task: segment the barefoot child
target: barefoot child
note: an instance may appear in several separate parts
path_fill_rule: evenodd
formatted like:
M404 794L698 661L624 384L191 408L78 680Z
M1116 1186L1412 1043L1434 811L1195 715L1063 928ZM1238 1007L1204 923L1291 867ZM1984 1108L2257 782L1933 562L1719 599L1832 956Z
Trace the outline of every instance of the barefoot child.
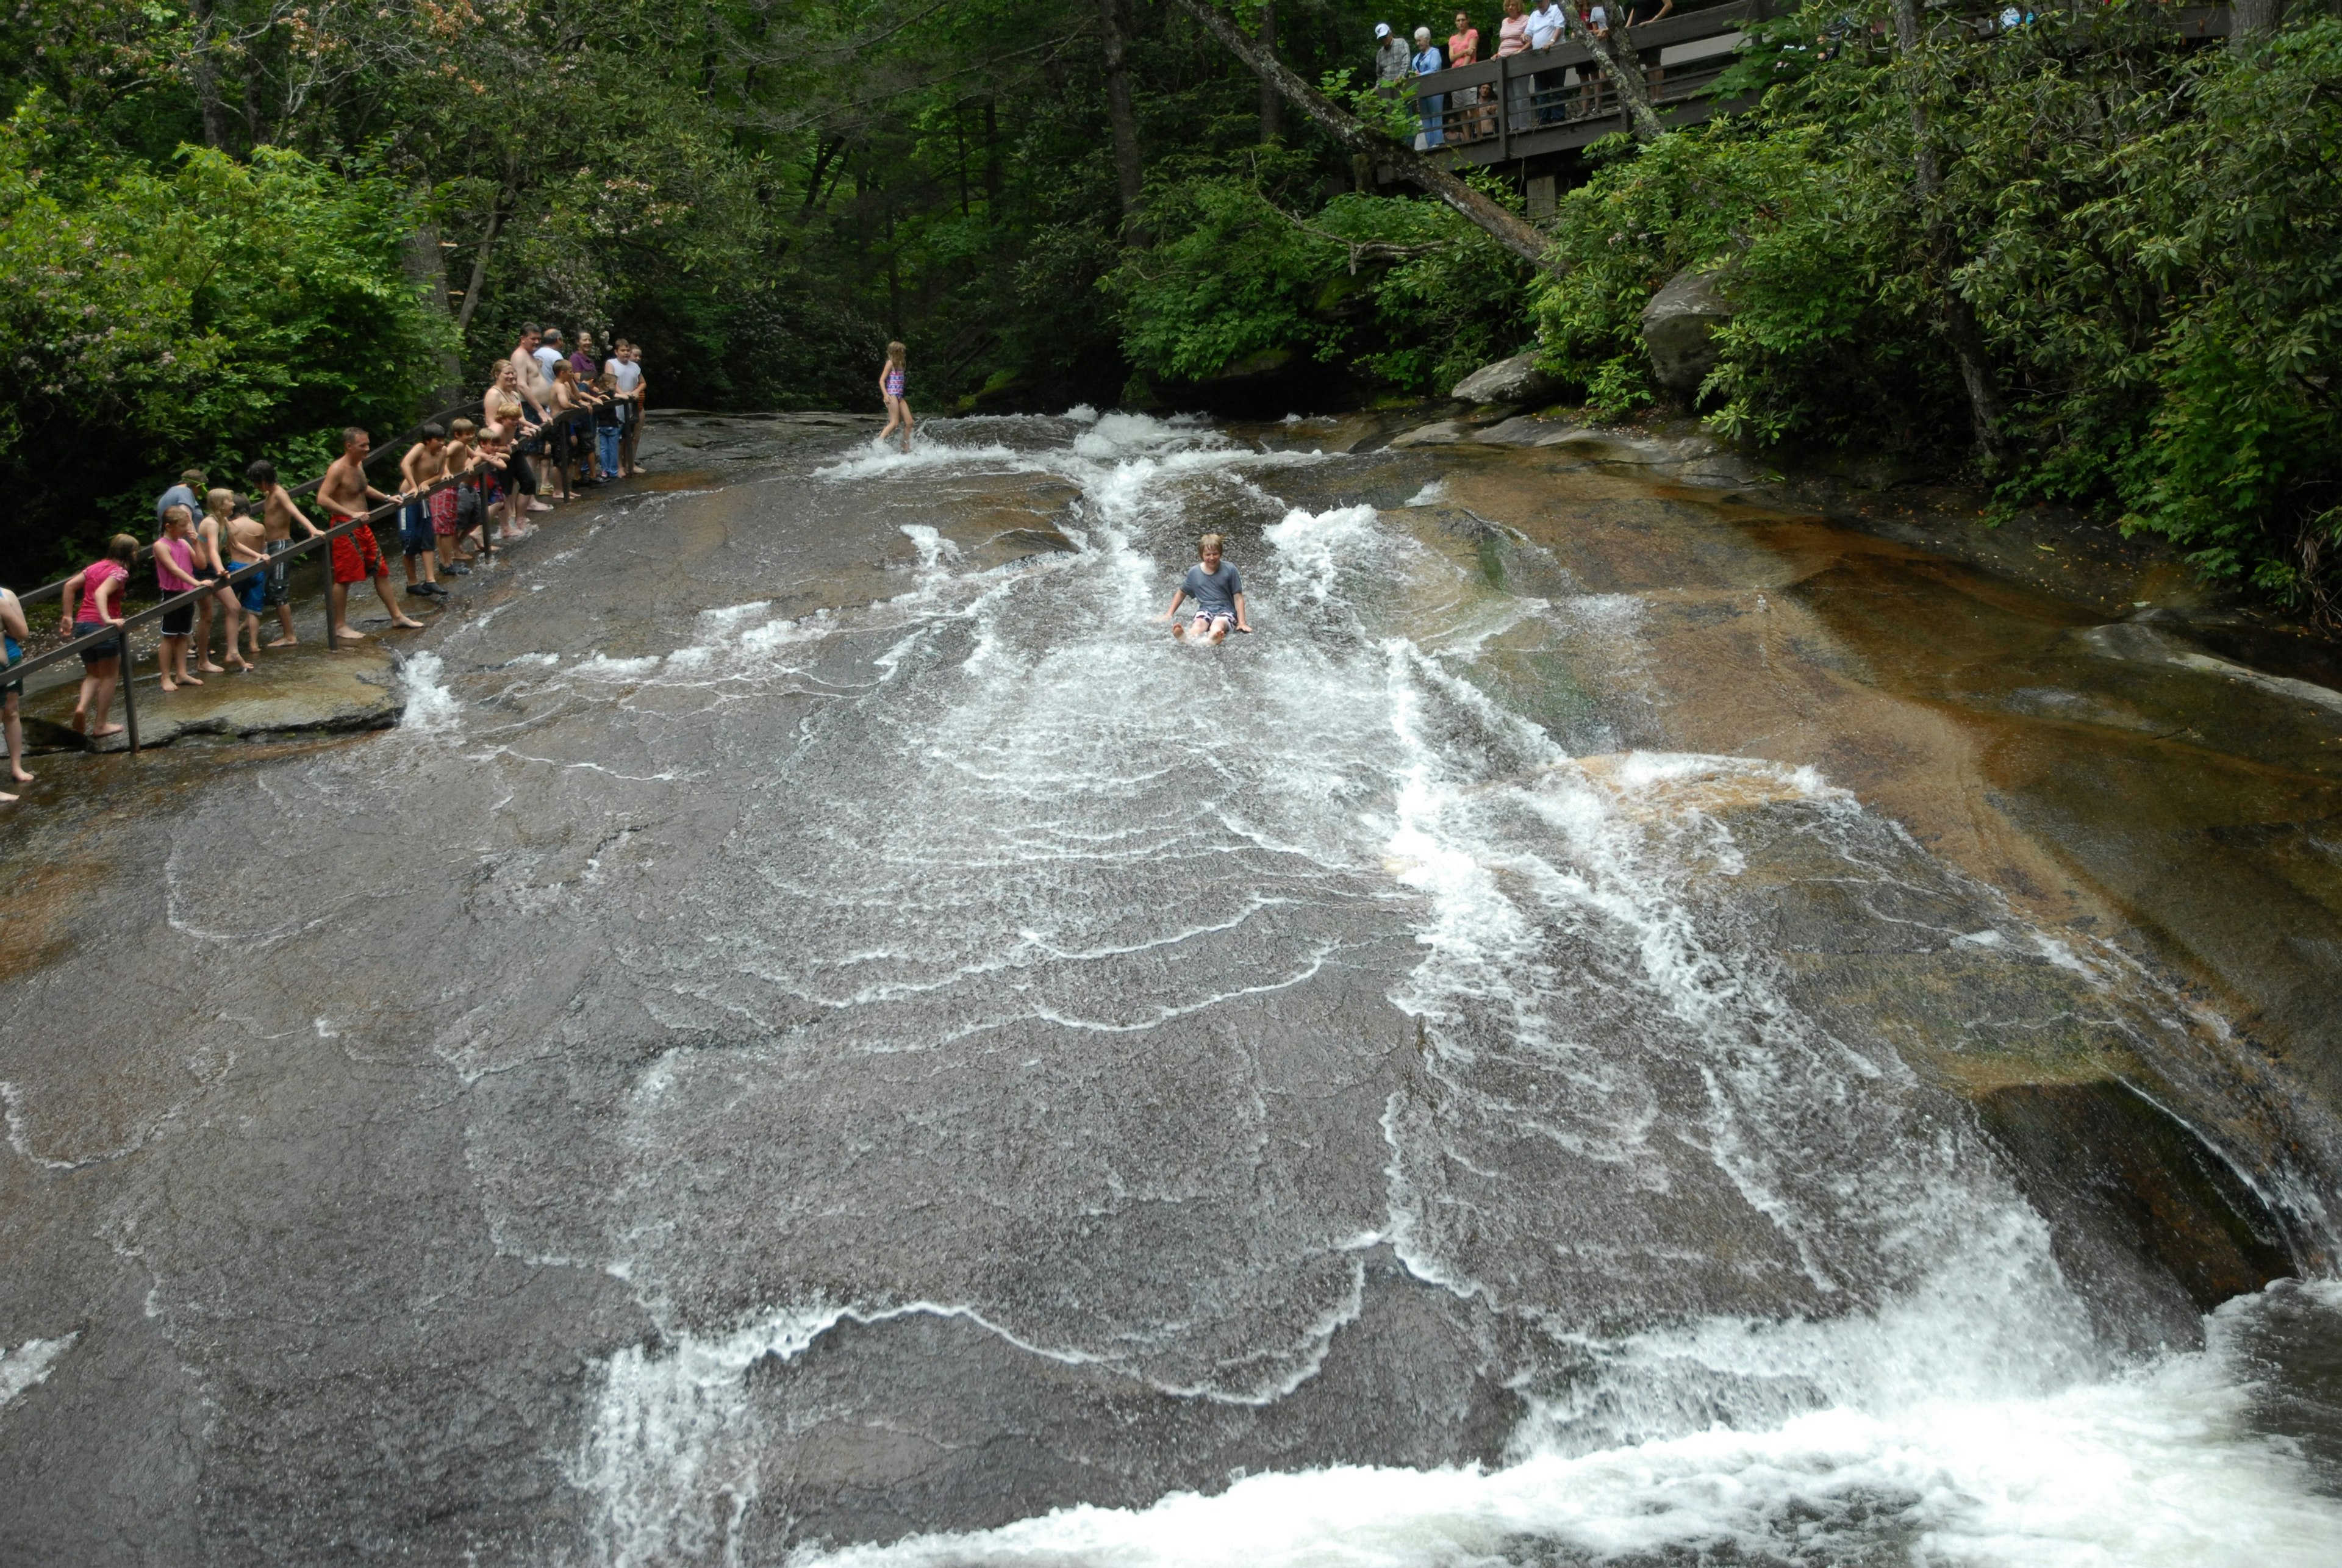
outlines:
M889 417L878 438L882 444L900 424L902 450L907 454L910 449L913 419L905 396L906 347L902 342L889 342L878 385Z
M430 497L435 556L439 575L468 575L472 569L459 558L471 553L464 544L463 506L467 498L476 510L476 476L471 482L455 484L435 492ZM477 462L476 426L469 418L458 417L451 422L450 436L444 453L443 472L454 477L470 475Z
M420 438L401 459L402 491L414 497L404 504L399 513L406 592L411 596L435 596L445 593L435 581L437 556L431 507L434 497L424 494L445 474L446 438L445 430L435 423L423 425Z
M1216 644L1224 640L1231 624L1240 633L1252 633L1246 618L1246 598L1241 577L1234 564L1222 564L1222 536L1216 533L1203 534L1199 542L1200 564L1190 569L1165 614L1157 619L1173 622L1175 638L1196 637ZM1181 603L1192 599L1196 605L1192 623L1186 626L1176 624Z
M225 673L225 666L214 663L210 655L210 629L215 606L225 617L225 654L238 671L249 671L237 648L242 605L225 580L227 571L225 527L234 500L231 491L213 488L206 493L204 515L195 524L194 538L195 554L194 574L201 582L215 584L215 591L195 603L198 619L195 645L195 665L205 673Z
M268 562L264 525L251 515L248 500L240 494L234 496L225 525L226 563L231 571ZM266 599L268 573L261 570L229 584L243 610L242 625L249 644L246 668L260 652L259 627Z
M262 516L265 552L271 561L264 603L276 608L283 634L267 644L273 648L297 645L289 604L289 562L280 559L293 549L292 526L296 521L311 539L324 532L307 519L279 483L273 463L260 458L246 467L247 478L263 499Z
M175 504L166 507L164 515L165 533L155 541L153 556L158 590L165 599L195 591L209 580L200 575L196 565L197 541L188 507ZM161 692L175 693L181 684L200 686L205 683L188 670L189 648L195 614L195 603L186 603L166 611L160 620L161 638L157 654ZM232 653L236 627L232 620L228 628Z
M125 534L113 536L105 556L67 579L63 585L62 618L71 623L75 640L124 624L123 604L129 568L135 563L139 546L135 537ZM106 722L121 674L119 656L125 641L118 637L80 650L85 671L72 720L73 729L94 740L122 733L124 726Z
M0 687L0 715L4 715L10 782L18 784L33 782L35 777L23 767L23 734L20 712L21 678ZM0 634L5 634L5 664L12 666L23 658L23 646L32 640L20 602L12 592L0 587ZM18 797L13 793L0 792L0 804L13 803Z

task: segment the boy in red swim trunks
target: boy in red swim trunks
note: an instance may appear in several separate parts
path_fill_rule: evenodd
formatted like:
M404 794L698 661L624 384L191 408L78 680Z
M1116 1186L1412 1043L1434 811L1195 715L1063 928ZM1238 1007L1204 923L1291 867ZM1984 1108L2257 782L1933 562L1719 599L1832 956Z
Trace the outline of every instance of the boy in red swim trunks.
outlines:
M333 636L335 641L364 641L365 634L349 627L346 618L349 585L371 577L394 627L420 629L423 624L405 615L391 594L387 566L383 560L370 523L333 539L330 595ZM367 483L363 466L371 445L367 432L354 426L345 430L343 454L332 463L315 492L318 504L328 513L329 528L367 514L369 500L405 504L409 496L383 493Z

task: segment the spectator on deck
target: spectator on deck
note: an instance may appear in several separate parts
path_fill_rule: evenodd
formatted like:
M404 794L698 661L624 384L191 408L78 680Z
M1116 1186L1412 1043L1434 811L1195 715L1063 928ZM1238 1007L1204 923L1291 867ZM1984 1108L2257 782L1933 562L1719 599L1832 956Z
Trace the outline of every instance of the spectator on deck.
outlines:
M1501 59L1525 52L1528 47L1528 26L1523 0L1503 0L1504 19L1500 25L1496 57ZM1517 77L1512 80L1505 110L1509 125L1516 131L1526 128L1526 112L1529 85L1526 80Z
M1638 27L1656 23L1672 14L1675 0L1660 0L1656 6L1644 3L1635 4L1626 10L1625 26ZM1654 95L1664 78L1663 50L1661 57L1646 68L1646 80Z
M1529 49L1534 52L1550 49L1566 37L1567 19L1559 0L1543 0L1543 4L1527 15ZM1540 125L1563 119L1564 112L1556 101L1564 93L1567 84L1567 67L1536 72L1532 79L1532 90L1536 109L1534 119Z
M1477 140L1495 133L1494 119L1482 105L1489 101L1489 94L1485 86L1470 86L1449 94L1458 140ZM1447 65L1452 71L1478 63L1479 34L1466 13L1458 10L1454 18L1455 30L1447 40Z
M1590 117L1599 111L1601 88L1597 68L1590 62L1579 69L1581 86L1578 102L1577 117ZM1593 39L1606 42L1610 35L1610 11L1604 4L1594 4L1583 13L1583 25L1586 31Z
M1446 99L1443 94L1418 98L1416 107L1419 128L1416 143L1419 151L1445 145L1444 120ZM1411 73L1417 76L1430 75L1445 69L1445 64L1440 50L1433 41L1428 27L1418 26L1414 33L1415 52L1409 62Z
M1378 42L1375 57L1377 86L1386 93L1395 93L1408 73L1409 54L1404 43L1395 35L1388 23L1376 23L1375 35Z

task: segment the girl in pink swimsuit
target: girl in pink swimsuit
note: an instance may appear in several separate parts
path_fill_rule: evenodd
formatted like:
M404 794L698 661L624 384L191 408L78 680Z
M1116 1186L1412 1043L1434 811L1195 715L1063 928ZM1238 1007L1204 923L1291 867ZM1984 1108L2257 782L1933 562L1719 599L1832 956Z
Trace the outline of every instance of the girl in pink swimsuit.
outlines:
M879 385L888 416L887 422L878 436L882 444L900 424L902 450L907 454L910 448L913 419L905 396L906 377L905 365L906 352L906 345L899 341L889 343Z

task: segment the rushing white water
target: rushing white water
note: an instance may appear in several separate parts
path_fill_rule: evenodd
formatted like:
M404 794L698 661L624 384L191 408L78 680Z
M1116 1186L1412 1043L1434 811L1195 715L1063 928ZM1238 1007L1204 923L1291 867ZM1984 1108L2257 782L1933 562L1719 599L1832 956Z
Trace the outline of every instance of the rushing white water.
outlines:
M1886 1041L1842 1039L1801 1010L1767 945L1720 895L1751 864L1750 813L1837 857L1844 879L1897 896L1930 872L1900 834L1811 770L1714 756L1576 754L1620 721L1591 712L1577 744L1500 700L1506 659L1571 649L1581 678L1630 708L1643 686L1631 601L1497 592L1435 522L1358 504L1291 508L1273 494L1279 464L1190 424L1081 409L1065 421L926 429L910 454L856 449L821 477L876 494L951 474L1056 474L1081 490L1076 554L978 572L935 526L911 524L912 585L867 608L784 620L761 600L702 614L693 641L662 654L584 661L543 679L651 694L739 682L830 701L775 796L734 830L739 874L693 895L706 949L633 952L666 1026L744 1043L663 1056L635 1081L611 1258L660 1323L664 1344L619 1353L572 1477L596 1500L600 1554L625 1563L731 1559L787 1423L770 1396L831 1334L928 1321L1178 1400L1261 1409L1309 1384L1360 1309L1370 1251L1515 1334L1496 1363L1524 1413L1498 1468L1328 1468L1254 1476L1133 1509L1072 1508L990 1531L840 1549L819 1561L858 1563L1440 1565L1499 1561L2323 1566L2342 1555L2342 1513L2301 1455L2256 1431L2235 1339L2259 1303L2224 1307L2204 1349L2131 1365L2101 1344L2037 1216L1972 1131L1945 1117ZM1276 1137L1255 1056L1203 1026L1313 984L1372 951L1406 954L1377 984L1420 1031L1420 1065L1382 1104L1379 1212L1322 1213L1252 1181L1250 1150ZM882 1136L821 1098L856 1073L934 1076L1003 1054L1026 1059L1036 1100L1087 1108L1022 1131L1067 1151L1060 1170L953 1134L949 1092ZM1137 1135L1081 1088L1180 1028L1229 1148L1219 1162L1150 1164L1112 1145ZM1197 518L1234 517L1258 636L1183 649L1150 623L1189 559ZM1048 1270L1006 1283L986 1215L1012 1238L1137 1201L1198 1214L1211 1243L1167 1266L1148 1233L1053 1253ZM741 1295L728 1270L739 1188L763 1193L792 1262L850 1293L773 1301L730 1318L697 1303ZM861 1273L858 1227L913 1212L928 1184L953 1192L919 1276ZM1930 939L2014 964L2046 961L2045 938L1987 907ZM825 660L853 637L880 647L850 680ZM826 1184L842 1164L878 1171L866 1189ZM815 1054L807 1032L840 1019L852 1027Z
M0 1348L0 1409L47 1378L56 1360L71 1348L79 1337L78 1330L50 1339L34 1339L12 1349Z

